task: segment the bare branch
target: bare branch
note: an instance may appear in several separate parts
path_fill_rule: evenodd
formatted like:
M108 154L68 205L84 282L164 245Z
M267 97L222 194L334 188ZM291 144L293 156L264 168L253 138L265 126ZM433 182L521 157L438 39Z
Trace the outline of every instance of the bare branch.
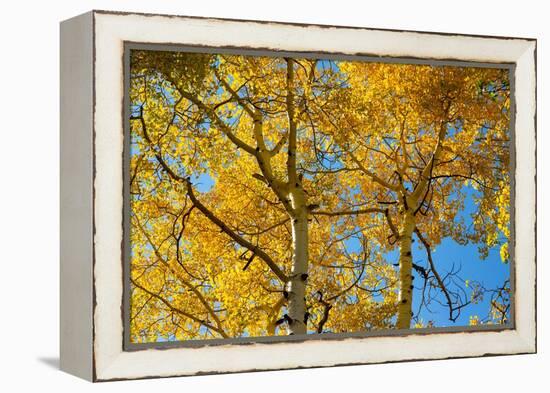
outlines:
M432 257L430 245L417 228L415 228L415 232L420 241L422 242L426 250L431 271L432 271L440 288L444 294L446 299L449 310L449 320L454 322L458 316L454 316L454 313L457 309L453 304L449 293L444 283L436 269Z

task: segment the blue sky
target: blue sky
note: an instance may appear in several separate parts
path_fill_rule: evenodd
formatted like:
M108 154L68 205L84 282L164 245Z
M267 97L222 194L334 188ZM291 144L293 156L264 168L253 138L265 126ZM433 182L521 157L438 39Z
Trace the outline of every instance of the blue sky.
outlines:
M444 238L442 243L432 250L433 261L442 277L454 267L461 267L459 275L463 280L478 281L488 289L499 287L510 277L510 265L502 262L500 256L500 246L491 247L487 258L482 260L479 255L477 244L461 245L449 238ZM468 325L470 315L476 315L481 319L486 317L490 308L490 296L485 296L483 300L477 304L471 304L464 308L460 316L455 323L448 320L448 308L435 303L430 308L433 314L424 309L420 316L425 323L430 320L434 321L435 326L455 326ZM471 214L475 208L473 197L474 191L470 188L465 201L465 208L460 214L464 219L467 227L472 221ZM418 240L413 250L413 256L414 262L424 266L428 265L426 253ZM413 296L413 309L416 314L421 296L421 290L416 287Z

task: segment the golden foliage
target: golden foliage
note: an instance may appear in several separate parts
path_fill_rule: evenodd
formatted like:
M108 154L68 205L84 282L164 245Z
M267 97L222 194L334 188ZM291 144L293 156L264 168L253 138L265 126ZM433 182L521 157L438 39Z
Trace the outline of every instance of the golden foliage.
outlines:
M290 333L288 284L299 274L306 283L303 316L307 332L351 332L395 327L403 295L405 258L396 269L383 255L403 245L403 238L418 230L432 248L446 237L478 244L483 257L492 246L500 245L502 260L508 261L510 183L508 167L509 84L505 70L486 68L440 67L300 59L290 62L285 58L195 54L180 52L132 51L130 96L131 106L131 338L132 342L282 335ZM475 189L474 229L468 231L460 214L470 189ZM307 215L307 244L292 238L301 212ZM307 275L294 269L296 249L307 248Z

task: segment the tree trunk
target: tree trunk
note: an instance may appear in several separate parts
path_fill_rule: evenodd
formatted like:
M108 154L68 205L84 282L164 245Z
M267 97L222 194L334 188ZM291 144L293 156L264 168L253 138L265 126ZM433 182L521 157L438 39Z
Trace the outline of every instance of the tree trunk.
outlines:
M290 278L287 284L288 300L288 314L289 318L288 322L289 334L307 334L306 307L306 303L305 299L308 268L308 213L306 203L305 193L301 187L298 186L290 192L290 197L293 208L295 212L292 222L293 260Z
M415 217L415 212L429 188L433 170L441 155L443 143L447 132L447 120L440 122L438 134L438 139L432 156L429 162L422 171L421 178L414 191L410 196L403 196L404 221L399 235L400 255L399 265L400 269L400 287L397 326L398 329L406 329L410 328L412 313L413 288L412 283L412 252L411 248L412 240L412 235L415 229L416 224ZM448 118L449 105L445 110L445 118Z
M398 310L397 329L406 329L410 328L412 313L413 288L412 281L412 267L413 263L412 258L412 236L415 226L415 219L414 212L410 209L406 209L403 224L400 232L399 241L400 248L399 269L399 278L400 286Z

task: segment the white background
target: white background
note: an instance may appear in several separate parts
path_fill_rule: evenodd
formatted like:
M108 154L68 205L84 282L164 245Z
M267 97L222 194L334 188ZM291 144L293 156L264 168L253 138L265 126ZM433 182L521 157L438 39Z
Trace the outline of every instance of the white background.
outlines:
M231 391L246 392L328 391L371 392L395 391L399 389L403 392L526 391L536 392L549 389L550 342L544 333L548 330L548 294L545 263L550 254L544 244L550 239L548 198L549 186L548 171L550 149L546 118L549 103L547 70L550 65L548 14L542 1L395 1L338 0L324 1L274 0L238 1L234 0L152 1L38 1L16 0L4 2L0 14L0 166L1 170L0 207L0 391L129 391L136 392L166 389L189 392ZM533 37L538 39L538 323L539 355L531 355L346 367L108 383L93 385L58 371L58 327L59 159L59 87L59 22L92 9L100 9L357 26L494 35Z

